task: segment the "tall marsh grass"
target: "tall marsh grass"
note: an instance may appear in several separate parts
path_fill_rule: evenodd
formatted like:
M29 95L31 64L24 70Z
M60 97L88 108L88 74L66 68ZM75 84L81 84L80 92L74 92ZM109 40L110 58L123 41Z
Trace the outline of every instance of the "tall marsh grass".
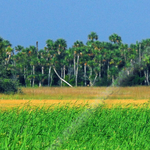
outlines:
M101 98L102 97L106 94L107 95L107 93L105 93L105 91L107 87L79 87L75 88L65 87L59 88L61 87L42 87L38 88L22 88L22 90L24 93L25 94L20 94L10 95L0 94L0 99L22 99L27 100L31 99L42 100L46 99L47 100L70 100L74 99L78 100L89 99L94 99L97 97ZM115 92L109 96L108 95L108 99L150 99L150 87L148 86L142 86L137 87L119 87L119 91ZM111 87L108 89L114 88L116 87Z
M74 150L78 149L83 150L92 150L90 149L99 150L108 149L113 150L118 149L122 150L131 149L140 149L148 150L150 147L150 110L147 106L135 109L132 107L127 108L115 107L110 109L100 106L93 110L89 118L82 125L82 126L75 130L74 134L70 135L67 139L57 146L53 146L54 149L62 150L63 149L70 150ZM0 111L0 149L22 150L31 149L39 149L48 150L53 142L58 138L56 137L61 137L64 130L71 125L71 124L86 108L86 106L73 107L67 106L58 107L46 109L44 107L40 109L38 108L32 109L34 108L22 109L15 108L12 110Z

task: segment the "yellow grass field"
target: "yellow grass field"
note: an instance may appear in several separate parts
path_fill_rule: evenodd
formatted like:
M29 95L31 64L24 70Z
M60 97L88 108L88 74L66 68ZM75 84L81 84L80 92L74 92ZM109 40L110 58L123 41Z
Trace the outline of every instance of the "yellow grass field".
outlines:
M13 95L8 95L0 94L0 109L5 109L9 108L27 106L27 107L32 106L36 106L40 107L44 106L48 107L53 105L57 106L58 104L62 105L68 103L73 106L74 105L78 106L87 104L87 106L93 106L96 104L106 104L108 108L114 105L118 105L126 106L130 104L132 104L135 106L150 104L150 87L146 86L143 87L141 86L138 87L87 87L79 87L75 88L65 87L51 87L31 88L22 88L22 89L25 94L23 95L19 94ZM106 96L109 95L108 97Z

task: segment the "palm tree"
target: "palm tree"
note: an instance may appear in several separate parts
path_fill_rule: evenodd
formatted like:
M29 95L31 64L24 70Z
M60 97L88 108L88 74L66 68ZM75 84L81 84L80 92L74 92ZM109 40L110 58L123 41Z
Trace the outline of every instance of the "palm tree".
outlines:
M36 42L36 45L37 47L33 46L31 46L29 47L30 51L29 50L30 57L32 57L30 64L33 69L32 72L33 76L32 85L34 88L35 76L35 67L37 64L38 55L38 42ZM36 57L36 58L35 59L35 57Z
M97 40L98 40L98 35L94 32L90 32L92 33L88 35L88 39L92 41L93 43L94 39Z
M58 55L57 54L58 60L60 57L62 61L65 57L64 54L65 56L66 47L67 49L67 44L65 40L63 39L57 39L55 42L55 47L57 51ZM60 65L61 69L61 78L65 78L63 76L63 72L65 72L65 66L61 61ZM61 81L61 87L62 85L62 79Z
M38 60L38 65L41 67L42 75L39 75L39 87L41 87L41 80L43 83L46 77L44 77L44 65L45 67L47 63L46 56L47 58L46 54L47 54L42 48L39 52L40 58Z
M52 63L51 65L52 61L51 61L53 57L53 56L55 53L55 42L54 44L53 40L48 39L46 42L46 45L45 50L47 53L47 59L49 59L48 64L49 62L49 67L48 80L48 86L50 86L50 76L52 80L51 67L52 69Z
M110 37L109 35L109 40L112 42L117 43L121 43L122 41L121 37L114 33L114 35L113 33Z
M55 47L58 53L58 55L59 55L65 51L67 47L67 44L65 40L63 39L57 39L55 42Z
M14 76L13 72L12 71L12 59L11 52L14 50L11 48L11 44L8 40L4 40L4 39L0 37L0 87L1 85L0 90L0 92L4 93L8 93L13 92L15 94L19 90L18 88L19 84L17 80L16 79L15 77L15 82L13 81L12 76Z
M71 87L73 86L71 85L66 81L62 78L62 65L64 70L65 69L65 65L64 67L62 62L61 62L60 61L60 59L63 59L65 55L65 51L67 46L66 41L63 39L59 39L57 40L56 41L56 42L51 41L53 40L47 40L46 42L47 46L46 44L47 47L46 48L48 51L48 55L50 60L49 61L50 66L49 71L49 75L51 71L51 69L52 67L54 71L58 77L61 81L61 85L62 85L62 81L69 85ZM58 63L59 61L61 63L59 63L61 65L61 78L59 75L56 70L56 66Z
M79 56L82 55L82 50L80 49L82 49L84 45L82 41L78 41L78 39L74 44L73 46L74 50L74 75L76 76L75 81L75 86L77 86L77 80L78 74L79 60ZM77 64L75 60L77 56Z

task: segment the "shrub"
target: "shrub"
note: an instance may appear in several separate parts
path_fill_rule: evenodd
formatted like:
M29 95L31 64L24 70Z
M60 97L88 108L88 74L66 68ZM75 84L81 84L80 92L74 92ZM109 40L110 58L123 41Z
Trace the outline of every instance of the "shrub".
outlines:
M0 93L8 94L12 94L19 93L23 94L22 90L19 88L18 89L19 84L18 81L16 81L12 79L0 78Z

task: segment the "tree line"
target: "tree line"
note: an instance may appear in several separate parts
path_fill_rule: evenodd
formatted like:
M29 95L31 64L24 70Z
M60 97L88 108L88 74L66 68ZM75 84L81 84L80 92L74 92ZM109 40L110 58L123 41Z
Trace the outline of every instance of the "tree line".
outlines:
M11 43L7 40L0 38L0 60L1 68L0 77L2 78L6 77L13 80L18 81L19 85L27 87L44 86L107 86L111 85L115 80L118 76L118 73L123 69L128 76L122 84L122 85L126 86L139 85L149 85L149 79L150 57L149 53L142 53L146 49L148 52L148 46L150 46L150 39L143 40L140 42L136 42L136 44L130 44L130 46L127 44L123 44L120 36L116 34L109 35L110 42L102 42L98 40L98 36L95 32L91 32L88 36L88 40L85 45L82 41L76 41L71 48L67 48L67 42L63 39L58 39L55 41L48 39L46 42L46 46L42 49L38 50L38 42L36 42L36 46L30 46L26 48L20 45L13 48L12 47ZM143 65L138 67L134 70L134 74L131 74L131 71L126 68L136 65L136 58L139 62L143 61ZM18 52L15 56L14 51Z

